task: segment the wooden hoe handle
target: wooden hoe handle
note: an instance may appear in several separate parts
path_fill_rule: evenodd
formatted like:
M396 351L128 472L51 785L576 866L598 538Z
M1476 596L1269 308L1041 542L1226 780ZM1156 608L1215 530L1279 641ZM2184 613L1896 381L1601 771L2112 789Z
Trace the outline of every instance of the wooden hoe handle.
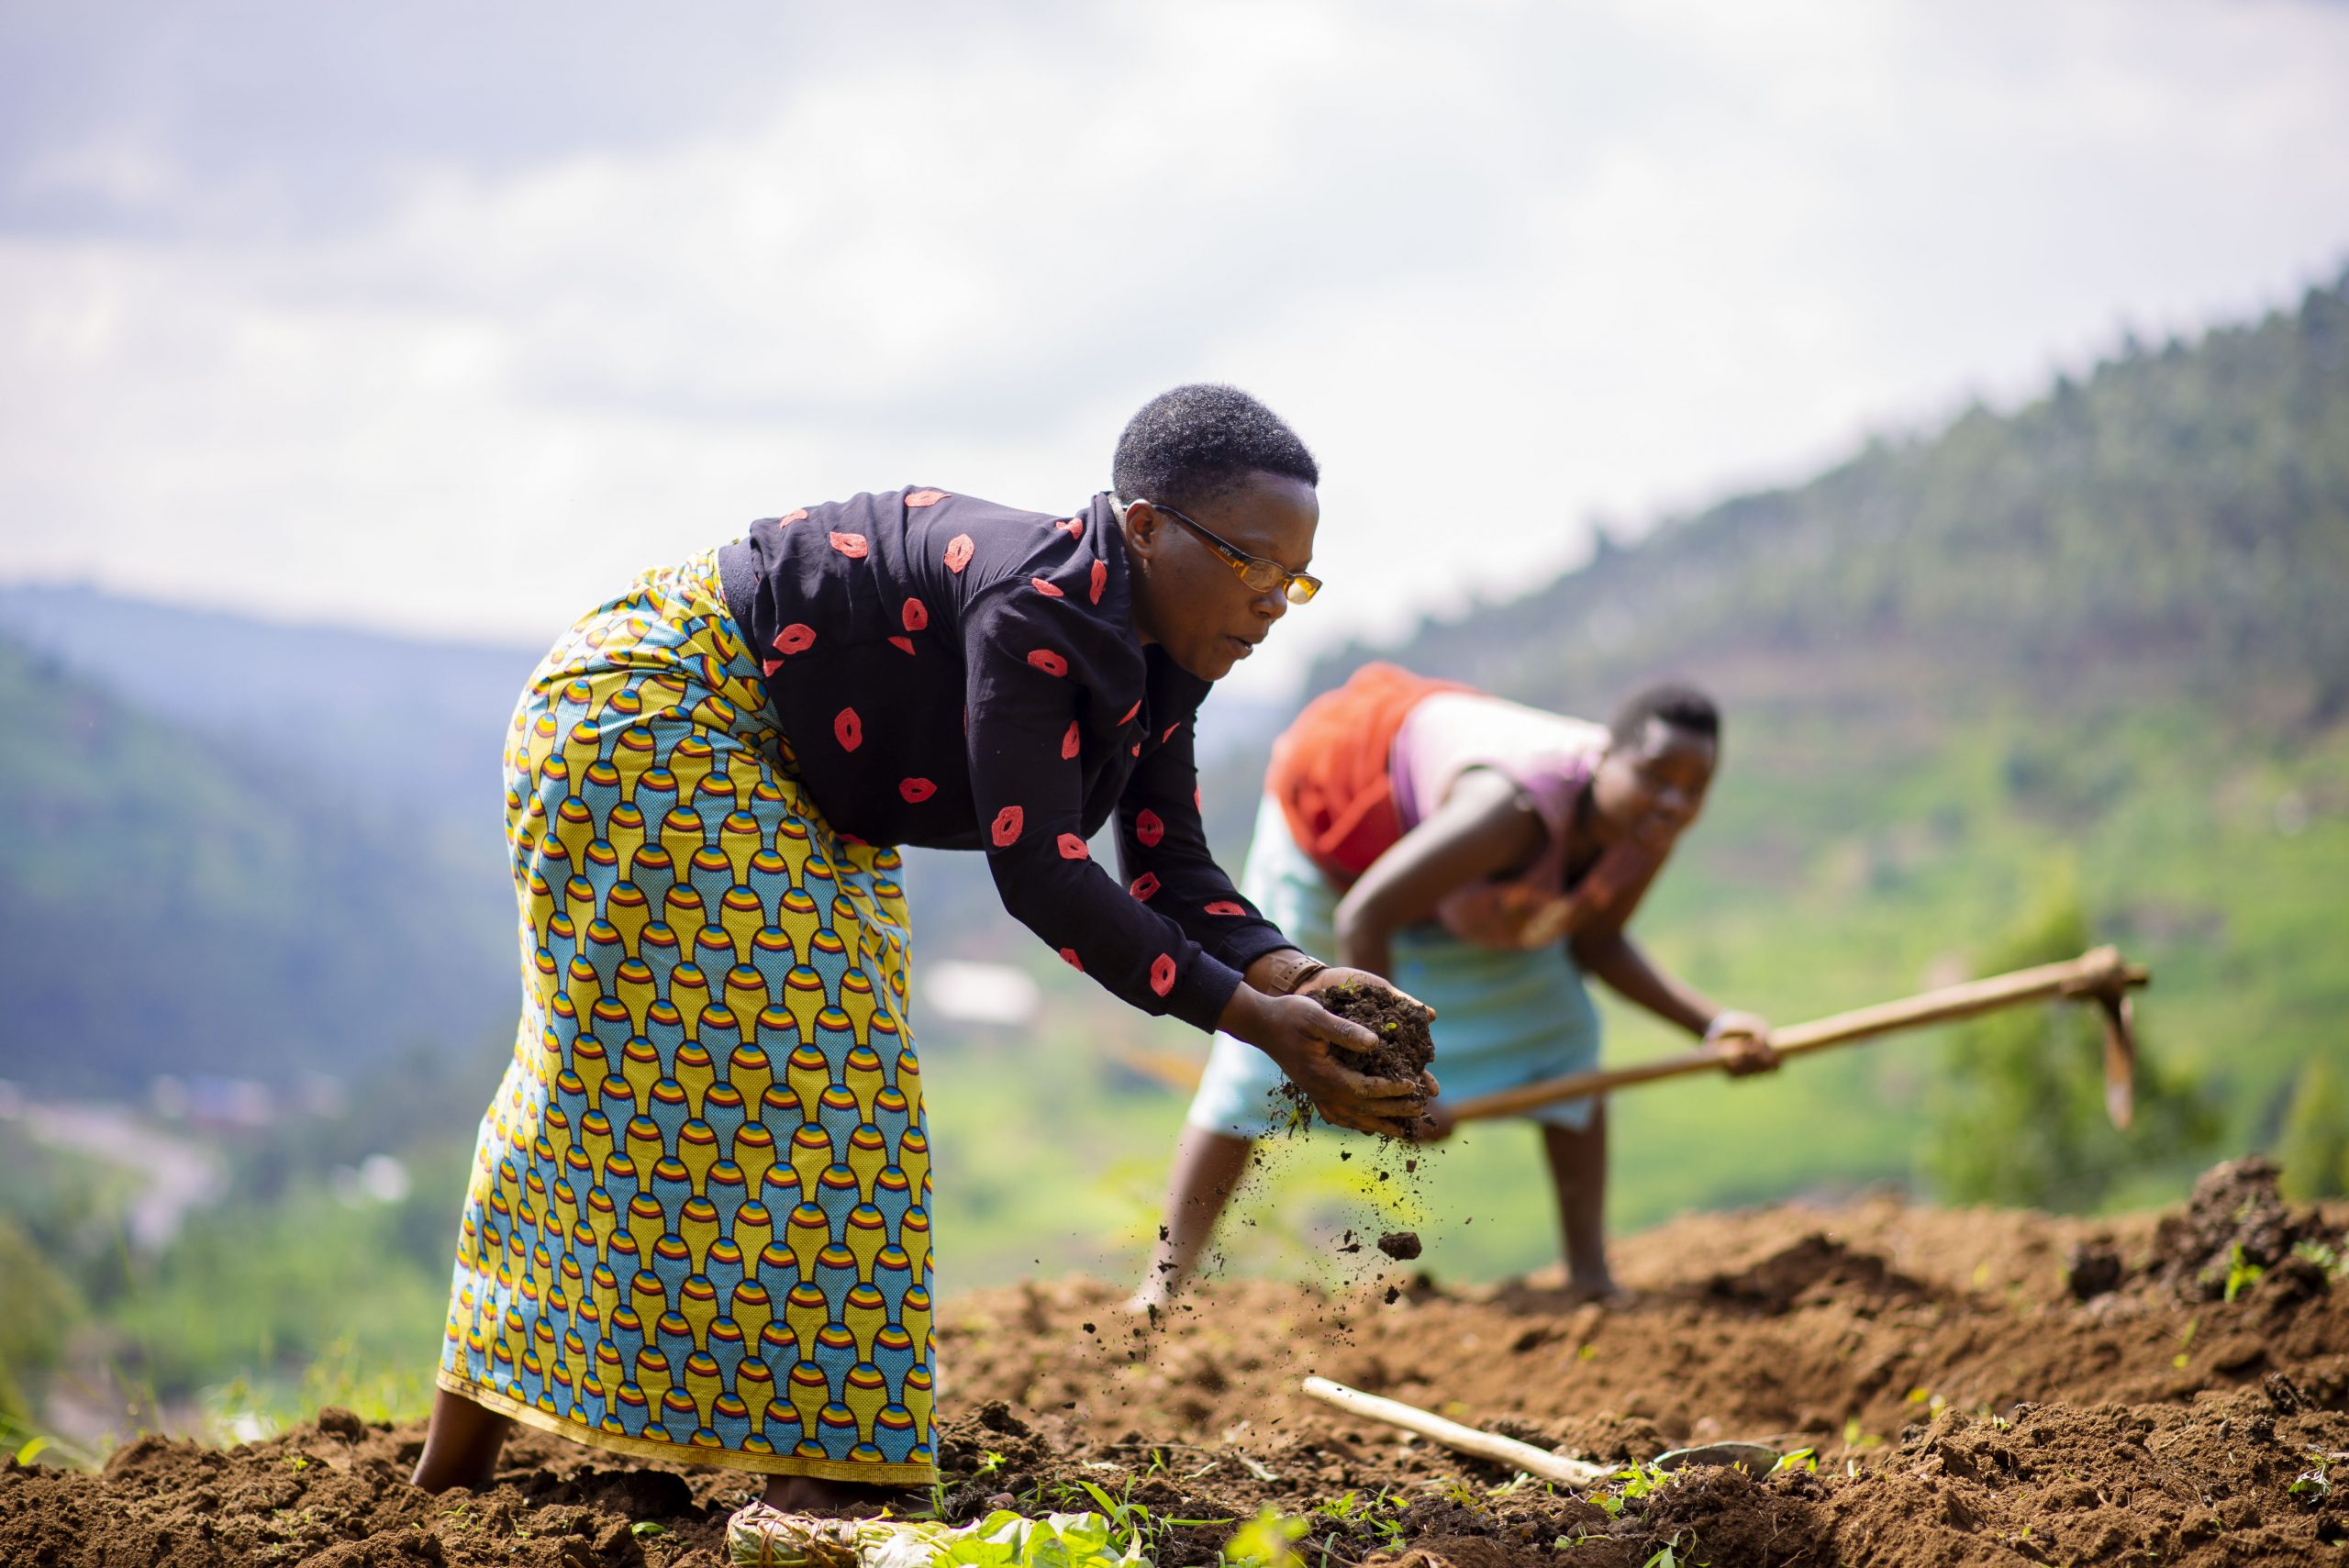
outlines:
M1616 1468L1558 1455L1531 1444L1463 1425L1399 1401L1364 1393L1319 1376L1308 1376L1302 1385L1306 1394L1353 1414L1418 1433L1461 1452L1499 1462L1540 1478L1575 1486L1588 1486L1616 1473Z
M2129 1125L2135 1053L2127 992L2150 984L2150 971L2124 962L2115 947L2094 949L2076 959L1991 976L1770 1031L1770 1042L1782 1059L1856 1043L1910 1028L1958 1019L2052 996L2097 1000L2108 1024L2105 1060L2108 1109L2116 1126ZM1455 1122L1514 1115L1567 1099L1722 1067L1731 1053L1716 1044L1688 1052L1624 1068L1581 1073L1475 1096L1448 1107Z

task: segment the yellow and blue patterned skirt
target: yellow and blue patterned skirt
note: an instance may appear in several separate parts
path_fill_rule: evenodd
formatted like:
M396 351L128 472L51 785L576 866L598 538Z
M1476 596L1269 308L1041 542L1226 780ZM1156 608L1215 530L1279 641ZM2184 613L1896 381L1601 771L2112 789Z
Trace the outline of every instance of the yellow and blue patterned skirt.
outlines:
M525 1002L513 1060L482 1126L462 1221L439 1385L532 1426L631 1454L824 1478L926 1485L932 1474L930 1179L919 1073L905 1007L908 932L896 851L842 840L805 795L707 555L640 579L629 594L581 619L538 668L517 712L507 759L508 836L520 908Z

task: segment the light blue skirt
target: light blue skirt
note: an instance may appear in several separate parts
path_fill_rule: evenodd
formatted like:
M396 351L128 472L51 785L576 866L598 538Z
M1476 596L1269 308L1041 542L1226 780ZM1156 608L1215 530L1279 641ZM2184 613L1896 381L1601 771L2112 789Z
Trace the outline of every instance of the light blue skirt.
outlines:
M1449 1102L1596 1067L1600 1048L1601 1026L1578 969L1564 943L1527 952L1469 945L1430 920L1397 932L1391 944L1395 983L1436 1009L1434 1072ZM1241 889L1303 950L1327 957L1337 950L1333 921L1339 894L1294 840L1277 802L1267 796L1260 809ZM1273 1097L1282 1074L1262 1051L1219 1032L1186 1118L1192 1126L1245 1138L1261 1137L1286 1122L1285 1106ZM1589 1125L1592 1099L1564 1101L1529 1113L1529 1118L1580 1131Z

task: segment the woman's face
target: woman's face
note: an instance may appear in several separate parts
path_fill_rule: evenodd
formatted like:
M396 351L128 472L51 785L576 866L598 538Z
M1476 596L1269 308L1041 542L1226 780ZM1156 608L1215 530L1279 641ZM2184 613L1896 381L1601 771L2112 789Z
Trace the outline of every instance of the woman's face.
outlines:
M1592 776L1592 806L1615 837L1629 838L1654 850L1666 850L1698 814L1714 770L1718 749L1715 739L1650 717L1636 744L1611 743Z
M1178 666L1203 680L1219 680L1266 637L1290 607L1280 584L1261 592L1251 590L1208 542L1153 505L1130 505L1122 524L1132 573L1135 626L1146 642L1161 643ZM1223 496L1184 511L1197 523L1245 555L1273 560L1291 573L1305 572L1310 562L1319 514L1316 490L1299 479L1259 473Z

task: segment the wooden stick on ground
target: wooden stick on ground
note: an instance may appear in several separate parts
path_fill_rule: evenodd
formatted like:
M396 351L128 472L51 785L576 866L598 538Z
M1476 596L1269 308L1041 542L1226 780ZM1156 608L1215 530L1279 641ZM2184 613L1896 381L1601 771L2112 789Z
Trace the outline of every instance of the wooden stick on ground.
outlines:
M2124 962L2115 948L2102 947L2072 960L1974 981L1771 1031L1771 1043L1782 1058L1861 1042L1899 1029L1962 1018L2026 1002L2058 996L2096 999L2106 1007L2109 1036L2106 1061L2108 1100L2116 1125L2127 1126L2130 1080L2133 1074L2133 1050L2125 1002L2127 989L2150 984L2149 971ZM1455 1122L1504 1116L1641 1083L1721 1068L1730 1053L1719 1045L1634 1066L1568 1075L1473 1097L1448 1107Z
M1307 1394L1353 1414L1412 1431L1462 1452L1504 1464L1540 1478L1575 1486L1589 1486L1616 1473L1616 1468L1553 1454L1533 1445L1462 1425L1401 1402L1361 1392L1319 1376L1308 1376L1302 1385Z

